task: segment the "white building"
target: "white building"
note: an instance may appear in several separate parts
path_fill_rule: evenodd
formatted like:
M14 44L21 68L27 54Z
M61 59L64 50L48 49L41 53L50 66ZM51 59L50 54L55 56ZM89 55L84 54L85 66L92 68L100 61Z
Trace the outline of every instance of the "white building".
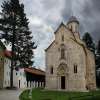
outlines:
M3 86L5 88L10 86L10 74L11 70L10 69L11 65L11 61L10 56L11 58L11 52L6 50L4 53L5 57L4 55L4 73ZM24 70L24 68L20 68L18 71L14 69L13 72L13 85L18 88L26 88L26 76Z
M5 57L4 60L4 76L3 87L9 87L10 85L10 70L11 60L9 58Z
M13 75L14 79L13 80L14 86L20 88L26 88L27 84L26 77L26 75L24 71L24 68L20 68L18 71L14 70Z
M2 63L3 63L1 67L3 70L3 72L1 76L2 76L2 79L3 83L2 81L3 85L2 86L3 88L11 86L10 85L10 74L11 68L10 70L11 64L11 43L6 43L8 42L4 39L3 38L0 42L3 47L1 47L1 49L0 54L2 51L3 58ZM26 83L26 78L24 70L24 68L20 68L22 69L19 69L17 72L14 68L13 73L13 85L18 88L25 88L26 86L25 87ZM4 48L5 46L5 50Z
M10 70L11 66L11 52L5 49L5 50L0 48L0 60L1 58L0 63L0 88L5 88L10 86L10 76L11 68ZM18 71L14 69L13 72L13 85L18 88L25 88L27 83L26 82L26 76L24 70L24 68L19 68L19 70Z
M45 79L45 72L41 70L35 68L29 67L31 68L25 68L27 69L21 68L20 68L17 70L14 69L13 72L13 86L19 88L31 88L44 87ZM6 42L7 41L3 41L1 42L0 40L0 88L5 88L10 86L10 80L11 68L10 70L11 66L11 48L10 50L11 44L8 45ZM31 77L31 79L27 80L26 79L26 72L27 74L27 75Z

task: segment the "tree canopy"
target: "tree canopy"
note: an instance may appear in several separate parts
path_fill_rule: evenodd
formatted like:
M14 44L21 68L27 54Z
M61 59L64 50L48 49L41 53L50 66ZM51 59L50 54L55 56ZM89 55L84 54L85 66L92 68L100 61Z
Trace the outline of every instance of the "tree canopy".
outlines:
M3 32L2 37L3 38L9 42L11 42L12 46L12 51L14 55L13 59L18 61L19 59L20 63L19 66L22 67L27 67L33 64L32 57L33 59L33 49L35 49L34 43L35 44L32 40L32 33L29 28L28 24L29 24L28 18L27 18L25 13L24 10L24 5L19 3L19 0L11 0L9 1L5 1L3 2L1 8L2 6L2 18L0 19L0 23L1 27L0 30L4 31Z
M88 49L92 51L94 54L95 52L95 45L91 36L88 32L86 32L83 37L82 39L85 43Z

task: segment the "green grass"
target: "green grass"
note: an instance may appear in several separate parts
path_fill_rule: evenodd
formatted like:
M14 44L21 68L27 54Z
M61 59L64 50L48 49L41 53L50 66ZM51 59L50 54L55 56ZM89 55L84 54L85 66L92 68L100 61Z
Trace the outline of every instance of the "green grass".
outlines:
M20 96L20 98L19 96L20 100L100 100L100 91L88 92L71 92L57 91L48 91L41 89L33 89L32 92L32 99L29 99L29 90L25 90Z

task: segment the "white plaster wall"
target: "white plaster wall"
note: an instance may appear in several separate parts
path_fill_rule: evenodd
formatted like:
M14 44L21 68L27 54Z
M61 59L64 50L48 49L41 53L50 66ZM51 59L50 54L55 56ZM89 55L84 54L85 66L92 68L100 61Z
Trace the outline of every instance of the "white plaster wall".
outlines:
M4 79L3 86L4 88L10 86L10 72L11 60L10 59L5 57L4 60Z
M14 70L14 85L19 88L27 88L26 87L27 83L26 82L26 76L24 70L24 68L20 68L19 71ZM19 80L20 82L20 87L19 86Z
M26 83L27 85L26 80L26 76L24 70L24 68L20 69L18 70L20 71L13 70L13 85L18 88L19 88L19 79L20 81L20 88L26 88ZM4 78L3 87L6 88L4 87L9 87L10 85L10 70L11 72L10 68L11 64L11 60L10 59L5 57L4 60Z

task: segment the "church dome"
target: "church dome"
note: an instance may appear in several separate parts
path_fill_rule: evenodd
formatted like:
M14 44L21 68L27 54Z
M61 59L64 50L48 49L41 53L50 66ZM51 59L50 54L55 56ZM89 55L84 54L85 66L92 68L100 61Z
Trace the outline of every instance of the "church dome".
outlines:
M71 16L69 19L68 23L66 24L68 24L72 22L77 22L79 25L79 22L75 16Z

